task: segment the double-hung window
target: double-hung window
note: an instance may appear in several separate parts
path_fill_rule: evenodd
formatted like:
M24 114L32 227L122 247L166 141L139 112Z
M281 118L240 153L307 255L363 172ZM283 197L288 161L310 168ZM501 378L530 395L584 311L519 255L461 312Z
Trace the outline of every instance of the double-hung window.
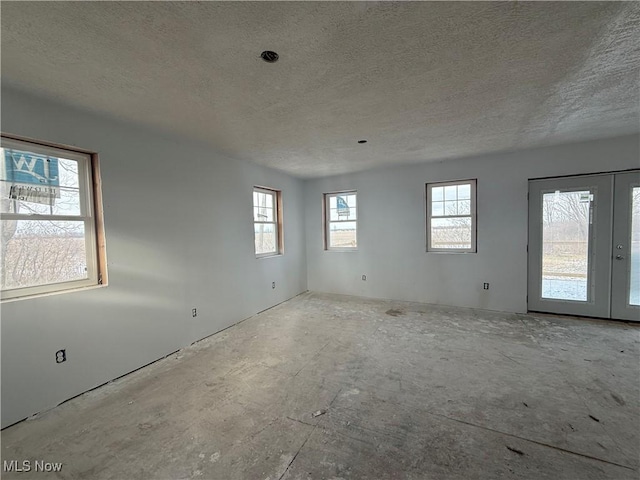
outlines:
M476 180L467 180L463 181L432 183L426 185L427 191L427 251L436 252L458 252L463 253L476 252Z
M0 228L1 233L0 276L2 299L14 298L106 283L106 277L97 156L87 153L20 140L3 136L0 151Z
M357 191L349 191L338 193L328 193L324 194L324 205L325 223L324 227L325 237L325 250L342 250L347 251L357 249Z
M283 254L282 209L281 192L276 190L259 187L254 187L253 194L254 241L256 257L261 257Z

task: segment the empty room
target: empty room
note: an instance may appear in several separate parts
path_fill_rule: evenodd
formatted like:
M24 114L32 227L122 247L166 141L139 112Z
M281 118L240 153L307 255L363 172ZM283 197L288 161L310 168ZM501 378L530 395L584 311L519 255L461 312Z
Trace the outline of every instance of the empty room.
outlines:
M6 479L417 480L482 479L623 480L640 479L640 2L25 2L1 1L1 104L0 199L1 477Z

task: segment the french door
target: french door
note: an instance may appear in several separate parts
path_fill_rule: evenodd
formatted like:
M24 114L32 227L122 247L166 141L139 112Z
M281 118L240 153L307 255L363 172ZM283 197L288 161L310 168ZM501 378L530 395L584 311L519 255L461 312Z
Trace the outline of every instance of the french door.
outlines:
M535 180L529 181L528 310L535 311L640 321L640 171Z

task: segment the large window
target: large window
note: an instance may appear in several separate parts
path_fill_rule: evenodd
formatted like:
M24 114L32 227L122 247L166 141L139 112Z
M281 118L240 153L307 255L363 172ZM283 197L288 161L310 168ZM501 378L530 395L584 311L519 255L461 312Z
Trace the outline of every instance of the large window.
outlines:
M0 275L2 299L14 298L106 283L105 263L97 157L90 154L23 141L3 136L0 151L0 228L1 232Z
M253 198L254 234L255 253L257 257L261 257L281 254L283 252L282 217L282 212L281 191L258 187L254 187Z
M357 194L354 190L349 192L335 193L328 193L324 195L325 229L325 249L330 250L355 250L357 247Z
M476 252L476 180L464 180L466 181L446 182L427 184L427 251L438 252Z

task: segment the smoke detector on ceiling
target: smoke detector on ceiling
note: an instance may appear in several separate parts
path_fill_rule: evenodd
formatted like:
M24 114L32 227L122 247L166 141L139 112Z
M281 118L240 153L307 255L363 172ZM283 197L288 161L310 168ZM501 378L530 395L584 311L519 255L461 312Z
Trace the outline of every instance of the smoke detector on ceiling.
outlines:
M274 63L279 59L279 55L276 52L272 51L266 50L262 52L260 56L265 62L270 63Z

